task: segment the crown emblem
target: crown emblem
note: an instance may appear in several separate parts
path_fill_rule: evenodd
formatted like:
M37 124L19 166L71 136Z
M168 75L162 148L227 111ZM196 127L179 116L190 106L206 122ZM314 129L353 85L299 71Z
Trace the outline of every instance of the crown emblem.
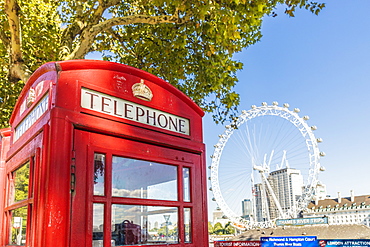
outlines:
M151 100L153 96L152 92L148 86L144 84L144 80L142 78L140 82L141 83L137 83L132 86L132 91L134 96L140 99L147 101L151 101Z
M36 96L35 89L32 89L32 87L29 91L28 96L26 100L26 104L28 108L29 107L35 102Z

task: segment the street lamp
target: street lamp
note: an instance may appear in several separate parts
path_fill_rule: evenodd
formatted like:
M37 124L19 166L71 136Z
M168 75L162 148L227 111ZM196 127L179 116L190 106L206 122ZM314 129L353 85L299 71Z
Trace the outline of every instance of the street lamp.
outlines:
M165 219L166 227L166 240L168 240L168 227L170 215L163 215L164 219Z

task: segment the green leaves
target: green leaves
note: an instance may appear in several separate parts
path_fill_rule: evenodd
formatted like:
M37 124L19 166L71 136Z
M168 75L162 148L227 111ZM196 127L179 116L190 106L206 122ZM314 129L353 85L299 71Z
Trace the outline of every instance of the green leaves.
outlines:
M208 226L208 230L209 234L222 235L226 235L235 234L235 229L231 224L231 222L228 222L224 227L220 222L216 222L213 227L209 221Z
M15 0L20 7L19 17L21 25L21 41L23 68L31 72L46 62L59 60L80 58L93 51L100 53L103 59L122 63L145 70L162 78L177 87L190 97L207 112L211 112L215 121L220 123L234 116L240 101L239 95L233 89L237 82L236 72L242 69L242 64L233 59L233 55L260 40L262 36L260 31L263 17L274 13L274 9L281 4L286 6L286 14L293 16L296 8L304 8L317 15L326 4L303 0L219 0L215 1L203 0L174 0L170 1L160 0L64 0L60 1L48 0ZM4 10L4 0L0 0L0 111L2 115L0 122L1 127L6 126L13 106L23 84L18 78L11 78L10 73L14 65L11 56L13 51L9 41L12 35L9 31L8 18Z
M49 61L59 60L58 53L58 47L60 43L60 36L61 24L57 10L58 6L56 1L50 0L32 0L28 1L18 1L19 9L18 16L21 26L21 37L18 38L21 43L21 55L22 67L25 73L30 73L35 70L41 65ZM0 1L0 29L0 33L3 32L0 41L0 115L0 127L6 127L10 124L8 122L13 107L24 84L19 78L15 78L9 73L16 62L12 60L13 47L11 43L7 43L6 40L10 40L11 34L8 27L9 23L8 17L5 12L5 6L4 1Z

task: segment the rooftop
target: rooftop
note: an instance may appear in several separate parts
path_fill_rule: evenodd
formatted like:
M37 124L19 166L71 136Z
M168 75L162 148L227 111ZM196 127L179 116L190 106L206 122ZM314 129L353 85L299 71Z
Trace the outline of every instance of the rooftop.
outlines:
M354 196L353 200L352 202L351 197L347 197L335 198L329 198L321 200L319 200L316 205L315 201L310 202L307 208L312 209L313 207L317 208L322 207L324 208L329 207L348 207L354 205L359 206L363 205L364 206L370 205L370 195L363 195L361 196Z

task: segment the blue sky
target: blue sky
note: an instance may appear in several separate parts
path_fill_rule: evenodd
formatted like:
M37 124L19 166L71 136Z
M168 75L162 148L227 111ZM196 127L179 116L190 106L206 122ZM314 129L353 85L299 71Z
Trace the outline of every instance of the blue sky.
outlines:
M265 17L262 30L263 36L259 43L236 55L236 59L244 62L244 69L238 73L239 83L235 89L241 96L240 110L249 110L251 105L259 105L263 102L269 102L278 101L280 105L288 102L292 108L297 107L301 109L301 116L310 115L309 125L315 125L319 128L314 132L316 137L320 137L324 140L319 146L321 151L325 152L326 156L320 160L326 171L320 174L319 180L326 184L328 194L337 198L337 192L341 192L343 197L350 195L350 190L354 190L355 195L361 195L370 194L370 56L370 17L368 12L370 8L370 0L327 0L325 9L317 16L305 10L299 10L294 18L287 17L281 8L277 17ZM204 117L204 141L207 146L207 167L211 162L210 156L214 150L213 145L218 142L218 135L223 132L224 126L214 124L209 114ZM216 206L211 200L213 194L209 193L209 212L213 211Z

